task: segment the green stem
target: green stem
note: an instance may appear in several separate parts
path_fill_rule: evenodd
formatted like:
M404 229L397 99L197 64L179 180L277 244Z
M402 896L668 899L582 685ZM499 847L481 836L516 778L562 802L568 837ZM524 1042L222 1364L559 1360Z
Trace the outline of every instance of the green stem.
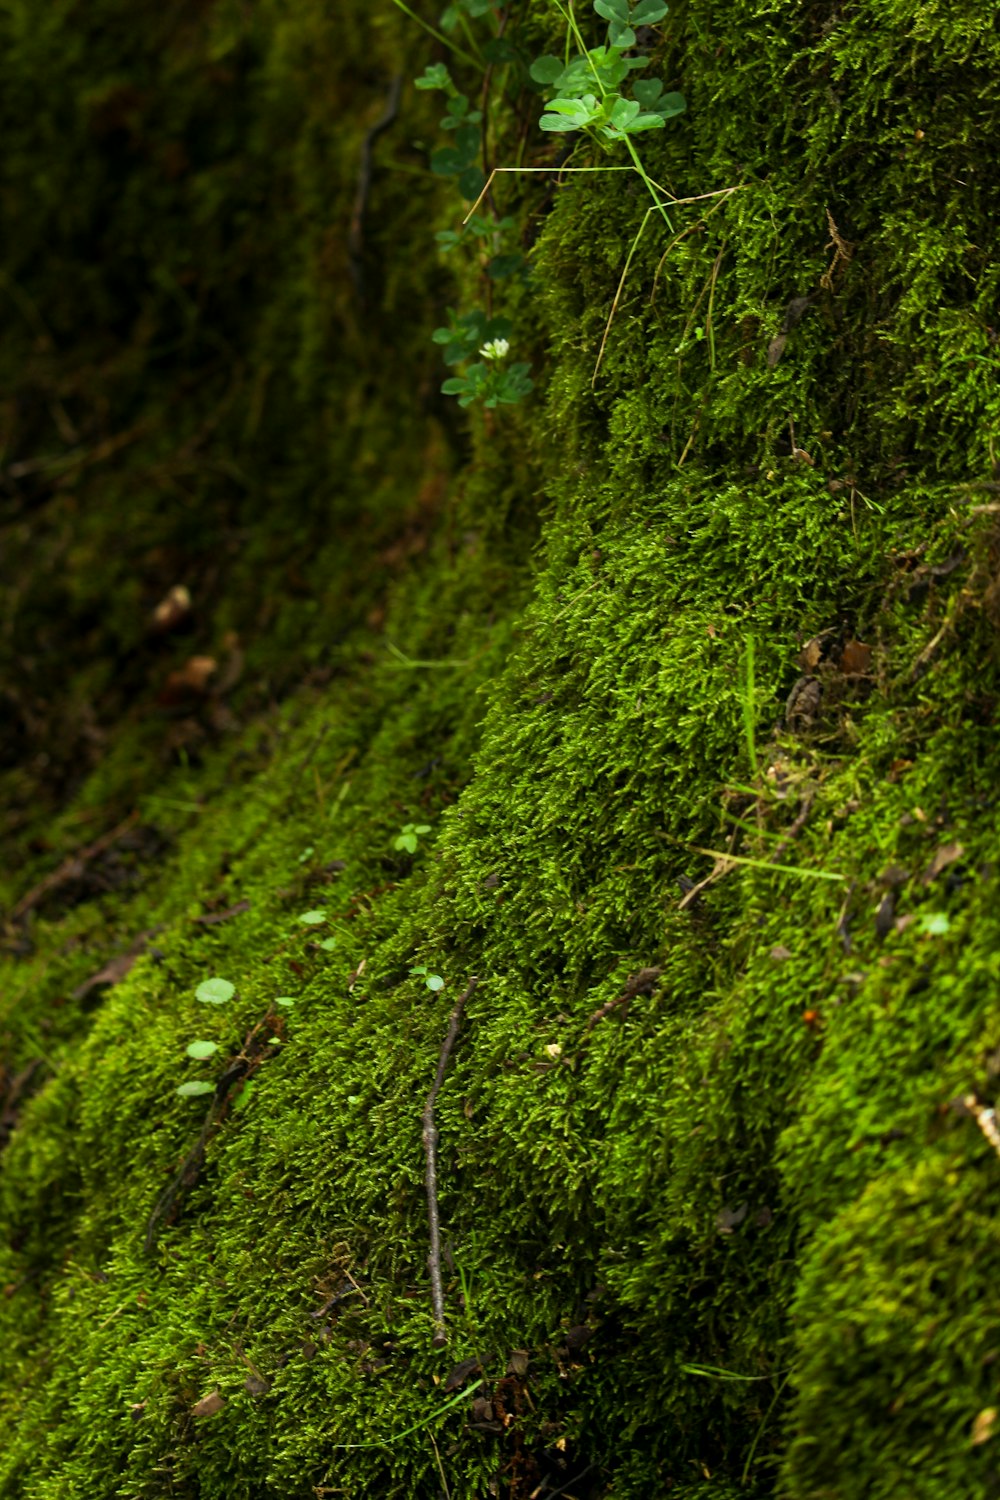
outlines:
M481 72L486 72L483 63L460 47L444 34L430 25L418 15L402 0L393 0L394 5L430 35L446 47L457 56Z
M632 159L633 166L643 182L656 208L662 215L669 229L673 233L673 226L657 190L646 172L633 141L627 133L623 133L622 137ZM603 102L608 96L599 72L590 56L590 52L576 22L572 9L568 10L561 4L561 0L555 0L556 6L567 22L571 29L582 54L586 56Z

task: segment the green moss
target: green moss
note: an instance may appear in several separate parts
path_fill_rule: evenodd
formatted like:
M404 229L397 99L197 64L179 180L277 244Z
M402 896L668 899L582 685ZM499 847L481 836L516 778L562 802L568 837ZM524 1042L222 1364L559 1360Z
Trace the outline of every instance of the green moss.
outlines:
M677 243L646 227L592 387L595 357L645 204L626 176L578 178L549 204L540 188L509 189L524 224L538 218L529 304L548 355L537 404L455 433L424 344L442 273L411 248L437 209L413 184L380 172L373 185L370 303L356 319L332 227L354 197L357 143L409 41L385 16L329 19L322 7L171 10L165 50L150 30L80 32L70 7L30 33L16 5L4 17L21 92L58 56L65 126L8 95L21 146L4 190L22 217L47 133L65 127L75 144L39 191L47 252L26 236L12 277L51 317L59 338L6 377L19 454L46 450L53 390L101 370L110 433L150 415L142 439L8 521L18 560L37 554L7 646L21 700L35 702L26 644L46 639L64 712L94 699L108 745L54 782L24 760L7 772L6 802L43 787L39 809L9 828L25 867L4 877L8 901L135 803L166 842L117 889L40 908L0 962L0 1038L10 1074L30 1066L0 1185L3 1497L428 1496L528 1495L545 1478L579 1496L967 1497L991 1495L994 1439L972 1444L973 1420L995 1402L993 1152L956 1098L994 1098L997 1046L996 537L993 503L996 185L984 150L996 117L997 42L984 5L761 6L686 0L666 28L662 73L691 106L647 151L647 168L681 197L739 185L723 203L676 208ZM278 1036L146 1254L153 1205L197 1138L201 1105L176 1098L183 1078L219 1075L257 1024ZM479 975L437 1107L450 1345L433 1350L420 1115L456 995ZM188 742L147 708L165 671L197 649L222 654L227 630L242 636L247 660L226 721L195 708ZM123 77L140 80L142 166L78 132ZM160 651L143 624L180 562L203 571L196 634ZM476 1356L512 1421L496 1432L442 1388L454 1364ZM64 286L119 175L109 273L90 269L75 300ZM785 701L817 636L825 698L812 725L785 727ZM149 948L113 989L72 995L142 931ZM171 187L149 161L187 131L205 155ZM126 495L144 540L105 563ZM238 998L210 1012L193 994L210 973L230 978ZM592 1021L646 965L659 983ZM433 826L412 859L392 846L410 820ZM329 912L332 953L296 917L314 907ZM218 1069L184 1058L195 1035L219 1042ZM551 45L549 11L534 3L521 24ZM872 648L861 675L840 669L850 639ZM127 683L109 681L101 663L128 649ZM408 970L422 963L448 981L438 996ZM220 67L243 113L217 110ZM516 1350L530 1357L526 1383L504 1375ZM185 265L197 316L178 317ZM212 1417L191 1410L215 1389L226 1402ZM400 141L424 127L408 99Z

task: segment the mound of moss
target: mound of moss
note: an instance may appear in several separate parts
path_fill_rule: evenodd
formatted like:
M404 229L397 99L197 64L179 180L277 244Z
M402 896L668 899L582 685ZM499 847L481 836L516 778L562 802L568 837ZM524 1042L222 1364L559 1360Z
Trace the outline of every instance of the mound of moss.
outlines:
M522 407L460 419L442 396L429 331L457 294L430 235L455 212L425 165L434 127L418 92L393 92L432 52L392 6L95 3L2 9L7 323L3 379L3 873L0 1494L13 1500L186 1498L786 1496L786 1500L954 1500L998 1494L997 1146L991 1111L1000 1070L998 809L997 184L989 151L1000 121L1000 41L982 0L678 4L660 31L658 62L689 108L642 149L648 172L683 203L634 242L649 200L629 173L504 185L532 271L513 301L535 347L536 394ZM434 1340L422 1117L456 1002L474 978L435 1108L447 1344ZM540 53L559 43L557 8L535 0L510 12L517 36ZM183 631L151 631L149 612L180 584L194 601ZM197 997L212 976L234 988L218 1005ZM630 252L599 373L593 367Z

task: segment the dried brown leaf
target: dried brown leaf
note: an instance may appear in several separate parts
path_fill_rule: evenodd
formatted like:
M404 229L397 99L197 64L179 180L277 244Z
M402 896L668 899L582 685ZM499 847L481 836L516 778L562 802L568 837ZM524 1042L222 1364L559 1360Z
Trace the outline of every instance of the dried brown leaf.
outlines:
M220 1392L216 1389L199 1400L191 1409L191 1415L198 1418L207 1418L215 1415L222 1410L226 1403Z
M846 675L855 676L866 676L870 669L872 656L872 647L851 638L845 645L841 654L840 663L840 671Z
M928 885L941 874L944 869L961 858L964 853L964 847L956 842L939 848L935 853L930 863L921 878L922 885Z
M994 1407L988 1407L981 1410L973 1421L970 1439L972 1446L977 1446L987 1441L994 1433L998 1417L998 1409Z

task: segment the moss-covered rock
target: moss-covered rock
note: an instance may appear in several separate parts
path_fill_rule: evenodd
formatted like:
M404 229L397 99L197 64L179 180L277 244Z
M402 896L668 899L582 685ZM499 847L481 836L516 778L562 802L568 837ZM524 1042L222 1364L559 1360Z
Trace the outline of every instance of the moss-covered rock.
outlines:
M662 28L662 72L690 108L642 149L646 170L681 200L665 228L629 173L497 187L518 221L532 276L510 294L540 389L525 407L458 421L440 399L429 332L452 288L429 233L452 214L425 162L433 125L412 89L375 145L370 192L358 197L360 152L394 85L422 67L424 38L390 7L187 5L48 9L9 0L2 17L11 337L2 363L8 449L2 569L9 738L2 783L8 843L0 1007L4 1103L0 1495L12 1500L362 1496L784 1496L791 1500L956 1500L997 1494L996 1174L989 1115L999 1069L996 250L999 44L987 5L886 0L863 6L685 0ZM421 1117L456 998L477 975L436 1108L448 1344L434 1347ZM150 634L148 611L180 583L195 599L189 633ZM537 1L511 14L516 36L541 51L559 34L558 9ZM173 686L193 655L213 658L212 688ZM195 998L210 975L237 989L218 1007ZM396 845L406 823L429 826L412 853ZM185 1056L195 1038L218 1045L206 1062ZM216 1095L177 1097L200 1078Z

